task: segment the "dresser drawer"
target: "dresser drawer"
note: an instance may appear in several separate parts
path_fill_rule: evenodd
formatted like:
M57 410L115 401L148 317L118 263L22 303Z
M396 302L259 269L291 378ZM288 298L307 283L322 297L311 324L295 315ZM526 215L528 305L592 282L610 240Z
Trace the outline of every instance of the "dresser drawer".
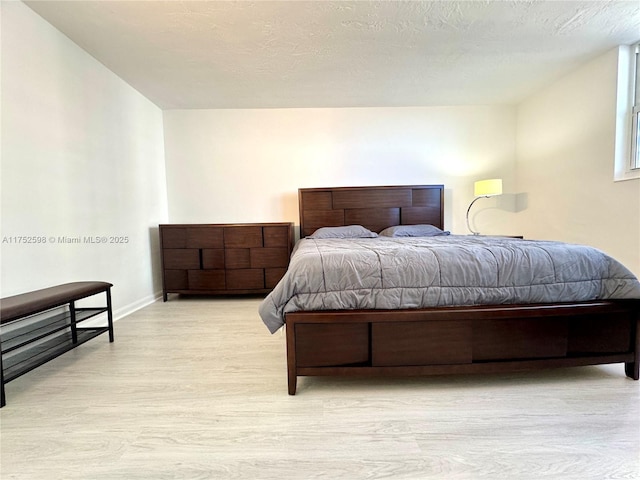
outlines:
M166 269L196 269L200 268L200 251L197 249L165 249L163 253L164 267Z
M225 251L225 265L227 269L238 269L251 268L251 262L250 249L231 248L227 248Z
M289 232L290 230L288 226L264 226L263 229L263 243L265 247L283 247L288 248L290 241L290 237Z
M226 287L225 270L188 270L188 281L189 289L198 290L224 290Z
M225 248L245 248L262 247L263 245L262 232L262 227L258 226L235 226L233 227L226 227L224 230L224 244Z
M186 248L224 248L223 233L223 228L219 227L192 227L187 229L186 242Z
M264 289L264 269L238 269L236 270L226 270L226 287L229 289L247 290L254 289Z
M171 248L185 248L186 246L187 229L185 228L170 227L161 229L161 235L162 245L164 249Z
M256 268L287 267L289 259L288 248L268 247L266 248L259 248L251 249L251 256L250 261L251 267Z
M225 269L225 250L220 248L221 249L202 249L202 265L203 269Z
M188 285L187 270L164 270L164 283L166 289L175 290L184 290L188 289Z

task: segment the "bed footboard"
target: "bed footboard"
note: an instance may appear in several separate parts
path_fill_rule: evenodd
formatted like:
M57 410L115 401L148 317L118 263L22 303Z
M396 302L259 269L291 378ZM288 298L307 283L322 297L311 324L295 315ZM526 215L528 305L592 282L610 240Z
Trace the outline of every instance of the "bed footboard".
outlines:
M625 363L625 375L637 381L639 377L640 323L640 301L603 301L562 304L451 307L417 310L368 310L297 312L286 314L287 339L288 388L290 396L296 393L298 376L340 376L351 375L374 376L406 376L481 373L534 370L546 368L618 363Z

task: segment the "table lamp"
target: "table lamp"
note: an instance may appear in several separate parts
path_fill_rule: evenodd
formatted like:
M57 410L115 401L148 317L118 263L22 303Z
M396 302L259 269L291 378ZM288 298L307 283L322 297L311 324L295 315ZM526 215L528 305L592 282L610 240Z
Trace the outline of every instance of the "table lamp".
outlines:
M468 229L474 235L479 235L479 232L474 231L470 226L469 215L471 208L476 201L481 198L488 198L493 196L502 195L502 179L488 179L486 180L476 181L474 184L474 193L475 197L469 206L466 215L466 220Z

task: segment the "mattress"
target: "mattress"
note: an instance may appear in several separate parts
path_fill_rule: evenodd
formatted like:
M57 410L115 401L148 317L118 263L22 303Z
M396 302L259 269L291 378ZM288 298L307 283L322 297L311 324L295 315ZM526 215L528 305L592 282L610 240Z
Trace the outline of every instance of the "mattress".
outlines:
M270 332L274 333L284 325L286 313L298 311L372 309L407 309L450 306L553 303L613 299L640 299L640 284L635 276L619 262L601 251L588 246L548 241L535 241L502 237L462 236L451 235L431 237L390 237L335 239L302 239L296 244L287 273L259 306L259 314Z

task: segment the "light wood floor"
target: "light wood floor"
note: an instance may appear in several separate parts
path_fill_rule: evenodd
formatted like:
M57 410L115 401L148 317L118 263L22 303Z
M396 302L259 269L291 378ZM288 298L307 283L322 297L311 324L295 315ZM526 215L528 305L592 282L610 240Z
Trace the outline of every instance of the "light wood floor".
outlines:
M106 334L7 384L8 405L1 410L1 479L344 479L573 479L640 478L640 384L625 377L622 365L565 369L529 374L421 378L365 379L301 378L297 396L287 396L284 334L270 335L257 315L258 299L186 299L174 297L167 303L158 302L116 322L116 342L110 345Z

